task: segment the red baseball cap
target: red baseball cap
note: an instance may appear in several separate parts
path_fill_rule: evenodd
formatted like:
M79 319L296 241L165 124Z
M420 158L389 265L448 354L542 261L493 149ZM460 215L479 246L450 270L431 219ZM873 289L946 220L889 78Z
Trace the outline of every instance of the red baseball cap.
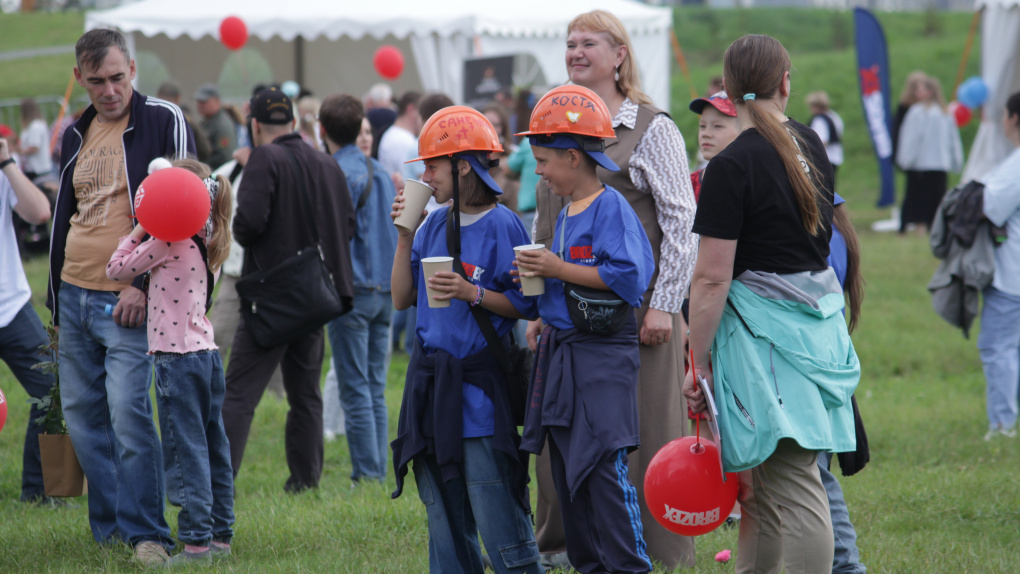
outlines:
M699 98L692 101L689 106L690 110L699 115L701 115L706 105L711 105L725 115L732 117L737 117L736 109L732 101L730 101L725 91L720 91L707 98Z

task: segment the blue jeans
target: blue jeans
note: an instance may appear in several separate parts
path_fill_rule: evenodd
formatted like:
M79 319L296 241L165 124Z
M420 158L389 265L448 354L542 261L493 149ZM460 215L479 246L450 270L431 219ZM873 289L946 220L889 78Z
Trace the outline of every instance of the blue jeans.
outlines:
M30 397L37 399L44 397L54 385L55 380L52 374L33 369L32 366L40 362L50 360L46 355L40 355L39 347L48 344L48 337L38 316L30 302L25 304L8 325L0 328L0 357L6 364ZM21 501L33 500L44 496L44 490L38 437L43 431L43 426L35 421L44 414L36 406L32 406L26 430L23 455Z
M155 365L158 413L163 445L164 467L167 480L167 494L171 503L181 508L178 517L178 538L186 544L208 546L211 540L229 542L233 534L233 481L229 447L222 420L221 410L225 392L224 374L220 357L215 349L184 354L162 353L155 356Z
M822 483L825 488L829 504L834 537L834 553L832 574L864 574L866 570L865 566L860 563L859 551L856 545L857 535L854 527L850 520L846 502L838 480L829 469L833 453L821 452L818 457L818 464Z
M416 333L416 325L417 309L414 305L407 309L399 311L393 311L391 317L391 338L394 350L397 350L402 334L403 338L403 349L409 356L414 348Z
M90 487L88 499L90 524L95 541L104 543L121 540L132 545L148 540L160 542L169 548L174 544L164 514L164 484L161 444L155 428L149 392L152 375L152 358L147 355L148 344L144 325L134 328L121 327L104 311L105 305L117 305L118 293L88 290L64 282L59 292L60 324L59 362L62 405L70 437Z
M529 516L519 503L510 480L509 463L505 454L492 450L491 437L463 439L463 457L460 477L444 483L434 455L420 454L413 459L413 470L420 498L426 507L429 532L429 564L431 573L483 572L483 568L478 538L480 534L496 573L543 573L542 567Z
M1001 427L1007 430L1015 425L1018 417L1018 392L1020 388L1020 296L1011 295L988 286L983 292L984 303L981 315L981 330L977 340L987 385L987 414L991 430Z
M355 294L352 311L328 323L328 330L339 387L340 402L344 413L346 434L352 463L351 479L356 481L366 478L382 481L386 477L388 445L388 427L387 408L384 395L389 361L390 321L392 306L390 293L376 292Z

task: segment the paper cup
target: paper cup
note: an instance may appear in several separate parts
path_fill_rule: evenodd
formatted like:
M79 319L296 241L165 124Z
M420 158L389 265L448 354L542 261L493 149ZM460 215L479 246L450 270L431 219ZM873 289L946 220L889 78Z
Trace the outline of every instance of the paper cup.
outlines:
M426 185L416 180L406 179L403 192L404 200L404 208L400 216L394 219L394 225L403 229L410 231L414 231L417 227L423 211L428 203L433 194L433 190Z
M524 277L522 274L520 277L522 292L525 296L536 296L544 294L545 290L545 279L542 277ZM538 250L546 249L543 244L529 244L514 247L515 253L520 253L521 251Z
M452 271L453 263L453 258L448 256L433 257L425 258L421 259L423 277L426 279L441 271ZM426 287L428 303L429 307L435 308L450 307L450 300L436 300L432 297L442 293L429 288L426 280Z

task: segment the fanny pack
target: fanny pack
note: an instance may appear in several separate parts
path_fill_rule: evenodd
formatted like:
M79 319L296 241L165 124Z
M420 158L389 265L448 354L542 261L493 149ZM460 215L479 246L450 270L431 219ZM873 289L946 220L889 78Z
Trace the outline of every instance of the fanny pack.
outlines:
M623 328L631 311L630 305L613 291L597 289L563 281L563 289L569 316L574 326L583 331L599 335L607 335L615 333ZM560 229L558 257L565 262L565 229L567 220L566 213L569 205L563 209L563 223Z

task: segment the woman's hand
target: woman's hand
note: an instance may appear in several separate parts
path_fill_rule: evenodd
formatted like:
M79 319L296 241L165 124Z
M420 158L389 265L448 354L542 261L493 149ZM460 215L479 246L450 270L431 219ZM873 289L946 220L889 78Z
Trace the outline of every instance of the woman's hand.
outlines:
M673 334L672 329L673 319L672 314L652 308L649 308L644 317L639 333L639 339L641 343L648 346L652 346L669 343Z
M698 376L706 381L708 389L714 394L714 383L710 369L706 366L702 369L691 368L687 371L682 390L683 395L687 398L689 406L694 414L698 414L707 411L707 401L705 396L701 389L700 385L695 382L694 377L696 371Z
M432 298L440 301L444 300L457 299L470 303L473 303L477 297L478 291L478 287L466 280L458 274L453 272L442 271L434 274L426 279L429 288L440 293Z
M511 275L515 275L521 277L533 277L560 278L560 273L564 262L557 256L547 249L538 250L519 251L514 262L518 269L516 273L511 270Z

